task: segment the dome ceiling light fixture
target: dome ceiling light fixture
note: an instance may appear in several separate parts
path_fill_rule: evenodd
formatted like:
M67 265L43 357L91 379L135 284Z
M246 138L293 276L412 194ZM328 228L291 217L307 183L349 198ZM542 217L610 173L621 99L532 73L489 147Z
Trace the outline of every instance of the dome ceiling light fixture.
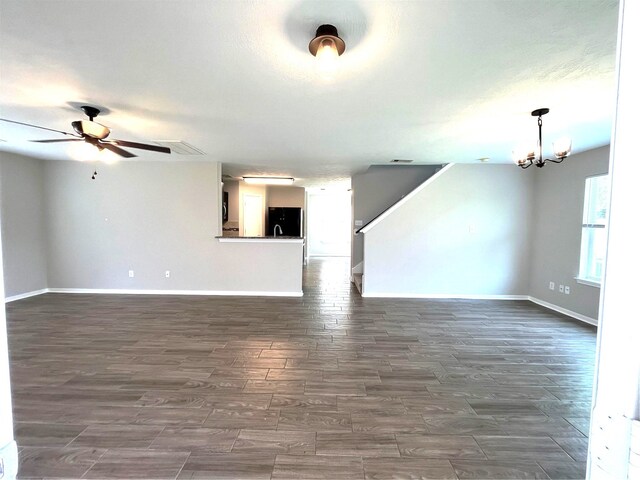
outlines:
M339 37L337 28L333 25L327 24L319 26L316 31L316 35L309 44L309 49L310 53L320 60L321 63L326 64L334 64L335 60L344 53L346 46L345 42Z
M530 151L527 149L520 149L512 151L513 157L513 161L524 170L534 164L538 167L543 167L547 162L560 163L571 154L571 149L572 143L570 138L563 138L556 140L553 144L554 154L557 159L544 159L542 152L542 116L550 112L549 108L540 108L531 112L531 116L538 116L538 140L537 147L538 151L537 156L535 151Z

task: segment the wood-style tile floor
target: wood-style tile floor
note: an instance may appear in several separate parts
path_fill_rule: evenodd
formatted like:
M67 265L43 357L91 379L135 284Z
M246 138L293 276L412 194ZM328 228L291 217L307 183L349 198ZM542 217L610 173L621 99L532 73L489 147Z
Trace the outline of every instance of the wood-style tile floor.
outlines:
M584 478L596 330L525 301L404 300L362 299L348 283L348 259L316 259L305 270L304 298L268 298L49 294L7 304L16 437L20 451L20 478L280 479L493 478Z

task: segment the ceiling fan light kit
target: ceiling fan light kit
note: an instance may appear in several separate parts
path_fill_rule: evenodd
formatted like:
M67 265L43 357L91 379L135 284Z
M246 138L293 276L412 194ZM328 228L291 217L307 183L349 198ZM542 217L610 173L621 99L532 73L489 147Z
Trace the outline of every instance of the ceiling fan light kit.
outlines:
M107 127L96 122L92 121L81 120L72 122L72 127L78 134L82 136L86 135L93 138L97 139L102 140L107 137L110 133L110 129Z
M547 162L560 163L571 154L572 143L570 139L566 138L559 139L553 143L554 153L555 159L544 159L542 153L543 149L542 140L542 117L550 112L549 108L539 108L531 112L531 116L538 117L538 141L537 146L538 152L532 151L528 151L528 149L517 149L512 152L514 163L524 169L528 168L534 164L541 169Z

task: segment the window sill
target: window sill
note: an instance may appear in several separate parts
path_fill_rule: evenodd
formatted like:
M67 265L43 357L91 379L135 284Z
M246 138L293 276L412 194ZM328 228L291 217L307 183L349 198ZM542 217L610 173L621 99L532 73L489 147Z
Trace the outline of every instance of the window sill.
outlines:
M601 282L594 281L580 278L576 277L575 279L577 283L593 287L600 288L601 286Z

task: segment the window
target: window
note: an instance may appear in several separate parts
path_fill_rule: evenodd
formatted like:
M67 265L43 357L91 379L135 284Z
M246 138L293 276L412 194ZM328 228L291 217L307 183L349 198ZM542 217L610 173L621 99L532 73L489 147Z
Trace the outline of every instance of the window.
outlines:
M580 269L578 279L589 283L600 284L602 277L606 252L606 231L609 203L609 175L598 175L586 179L585 187L580 264Z

